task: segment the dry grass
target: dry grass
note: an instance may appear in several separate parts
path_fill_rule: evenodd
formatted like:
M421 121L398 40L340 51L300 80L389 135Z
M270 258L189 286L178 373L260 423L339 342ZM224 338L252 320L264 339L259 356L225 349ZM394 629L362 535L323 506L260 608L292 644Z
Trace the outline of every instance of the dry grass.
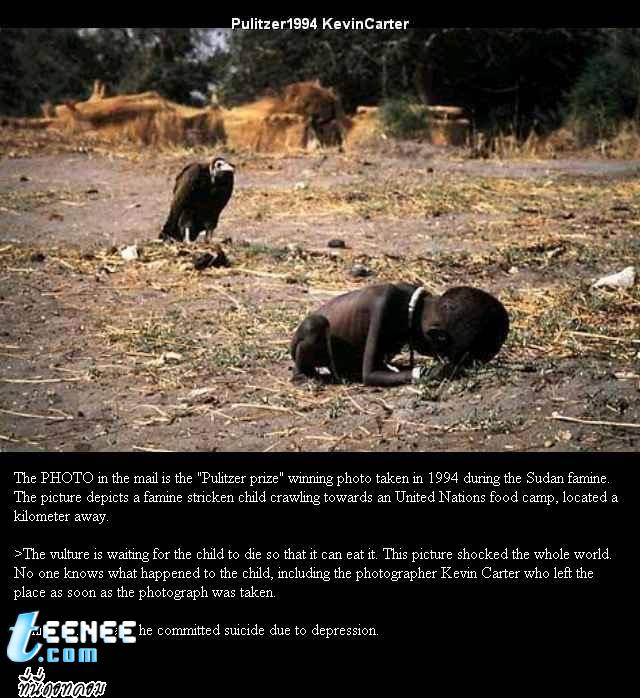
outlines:
M370 449L417 443L424 449L456 435L456 447L490 446L483 440L501 438L506 446L542 448L545 441L564 444L568 427L554 425L545 437L546 412L530 410L516 409L524 384L542 395L540 403L579 419L630 423L638 420L620 397L598 393L600 381L618 371L625 386L638 381L640 286L624 291L590 291L590 282L598 275L638 263L640 183L635 179L567 177L513 179L437 173L437 180L395 177L330 187L239 188L226 220L239 226L260 216L276 224L293 219L382 219L398 227L410 216L470 215L475 230L488 238L487 247L418 256L373 254L365 259L377 282L418 281L437 293L449 286L470 283L497 292L513 319L509 339L495 361L450 380L435 368L422 385L394 392L314 382L299 387L288 382L289 338L304 315L331 296L373 282L353 279L349 270L363 255L348 249L332 254L327 250L279 247L238 241L224 245L233 266L197 273L192 264L193 249L148 242L139 262L125 263L116 250L0 244L0 279L7 288L0 309L12 329L31 304L50 300L58 321L38 310L30 324L0 345L0 353L15 368L1 376L9 380L68 381L65 385L83 389L100 405L106 394L116 416L110 433L128 433L126 445L146 449L186 447L171 440L199 424L203 441L241 448ZM39 385L3 383L3 391L16 390L5 408L31 417L10 416L25 428L2 429L8 443L67 448L71 439L89 428L73 412L48 403L25 403L25 396ZM80 202L91 195L81 190L32 191L16 188L0 193L0 207L17 212L33 210L52 202ZM579 403L552 386L565 371L587 375L594 397ZM618 434L612 426L593 426L581 447L596 447L594 433ZM106 439L105 417L99 416L91 439ZM268 163L258 158L251 163L253 177ZM152 429L178 428L165 438ZM15 372L20 360L28 361L24 375ZM44 252L45 262L34 262L36 252Z
M629 121L622 124L617 133L609 142L604 144L605 151L607 156L612 158L631 159L640 159L640 124L636 121Z
M55 107L49 104L43 106L43 111L54 118L32 119L4 119L0 125L16 129L37 130L51 129L60 131L71 137L82 137L113 145L127 142L139 145L161 147L227 144L233 148L244 148L258 152L283 152L306 149L314 142L315 136L310 125L312 115L324 121L334 119L340 110L334 91L323 88L318 83L296 83L288 86L281 96L266 97L253 103L227 110L216 107L194 108L171 102L155 92L105 97L96 91L88 101L62 104Z
M151 92L138 95L124 95L56 107L57 127L72 133L84 133L93 135L107 142L128 141L135 144L159 146L211 144L223 141L225 137L220 110L212 108L204 109L195 109L176 104L162 98L156 93Z
M265 99L252 104L223 111L224 125L229 144L235 148L245 149L257 152L283 152L306 149L310 136L308 121L304 116L292 113L274 114L277 103L275 99Z
M297 217L312 209L316 217L335 215L367 219L381 217L421 216L429 217L450 214L518 214L520 227L539 226L559 215L568 216L587 205L594 206L603 205L613 196L620 205L633 205L640 195L640 182L633 180L615 182L603 189L600 182L591 178L554 177L550 180L490 178L441 173L436 181L401 183L395 171L393 178L371 183L363 182L354 187L310 188L301 192L279 190L267 192L257 189L245 189L236 193L244 216L274 219Z
M315 145L318 137L311 127L311 118L314 117L322 122L335 120L340 114L340 108L336 95L332 90L324 88L317 82L301 82L289 85L285 88L282 95L265 97L254 102L223 111L224 126L228 137L228 142L231 147L250 150L256 152L288 152L307 149Z
M472 409L431 420L406 417L398 407L398 395L371 392L355 385L291 384L281 370L290 363L288 348L290 336L304 314L328 296L362 285L349 278L350 256L337 260L301 252L283 254L241 246L229 249L234 268L196 273L178 248L152 244L145 249L143 261L126 265L117 255L101 249L91 255L67 249L48 250L47 272L62 314L77 307L79 286L109 268L108 284L120 301L105 313L106 298L84 306L82 319L87 345L95 348L90 363L61 376L95 385L118 384L121 400L126 396L126 421L136 432L201 419L209 420L217 431L241 440L253 424L265 438L265 448L293 447L307 449L375 448L398 439L399 434L413 434L413 439L440 436L477 439L506 437L523 432L530 423L526 413L482 407L478 399L490 391L499 395L518 390L523 369L552 375L563 360L631 364L640 349L637 320L640 303L640 287L629 291L592 293L583 282L555 279L541 287L505 291L500 295L512 318L512 329L506 345L495 361L453 377L440 374L436 363L422 385L407 389L419 406L469 404ZM0 263L10 274L30 276L32 248L5 246L0 248ZM407 278L407 260L373 259L380 282ZM411 274L435 290L442 261L411 260ZM619 419L625 403L605 397L582 415ZM24 409L50 424L74 426L72 413ZM470 274L469 260L462 255L444 260L446 265L461 266ZM142 437L140 448L164 448L166 442ZM491 267L500 253L473 262ZM145 395L159 393L168 397L151 405ZM523 250L521 264L527 254L537 264L540 251ZM156 302L141 305L137 299L152 292ZM622 262L630 252L623 246L616 261ZM281 299L261 302L267 292ZM556 438L562 442L568 432L560 429ZM10 346L6 352L12 356L18 347ZM28 442L39 446L40 440L27 438Z
M154 244L147 245L140 263L127 264L115 253L100 249L91 255L67 249L48 250L49 266L91 278L107 267L112 287L133 297L152 288L170 304L154 313L125 304L111 310L106 318L100 306L93 318L99 340L113 344L121 353L136 352L146 357L141 368L166 388L196 384L189 376L223 375L231 368L238 370L262 368L287 360L288 340L302 317L318 303L318 298L362 286L348 275L355 256L346 253L338 259L328 255L241 245L230 247L233 268L199 273L193 270L190 256L181 255L181 248ZM640 349L637 318L640 307L640 288L614 292L589 290L588 276L585 280L553 280L543 286L506 291L501 296L512 317L512 327L505 354L521 362L534 356L585 357L606 352L612 359L631 360ZM468 276L475 267L498 268L517 261L522 269L556 265L559 269L579 260L585 251L581 243L553 240L523 248L508 248L485 255L449 255L444 259L412 259L408 276L406 259L378 258L369 260L379 283L412 277L437 292L443 264ZM29 269L34 248L6 245L0 249L0 258L5 269ZM252 278L257 291L285 292L296 287L298 300L256 304L242 279ZM636 258L637 250L630 241L611 251L589 246L591 255L605 253L613 269ZM217 310L203 314L194 328L192 313L200 314L212 302ZM176 362L161 360L168 351L182 355ZM548 252L559 249L563 252L551 257Z
M513 132L503 131L490 135L476 131L471 140L471 156L500 159L527 159L554 158L570 155L595 156L616 159L640 159L640 124L630 120L620 124L614 136L607 139L601 139L589 145L580 144L579 129L578 125L569 122L560 128L542 137L532 130L524 140L516 136Z

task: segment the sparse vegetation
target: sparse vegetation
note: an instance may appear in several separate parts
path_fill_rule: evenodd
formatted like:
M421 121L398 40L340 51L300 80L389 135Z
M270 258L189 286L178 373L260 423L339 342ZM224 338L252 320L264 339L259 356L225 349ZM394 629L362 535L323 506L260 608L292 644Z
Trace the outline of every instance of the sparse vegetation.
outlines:
M421 134L425 130L427 117L424 106L412 102L407 98L397 98L395 99L389 99L383 102L380 109L380 116L384 129L387 134L396 138L401 138L405 139L415 137Z
M611 29L607 35L606 46L603 51L590 58L569 96L569 114L579 141L583 144L591 144L604 140L614 139L624 121L634 120L636 128L640 119L640 34L639 30Z
M638 421L637 323L640 289L592 292L590 282L598 276L638 262L638 180L633 177L553 175L514 177L446 169L444 161L430 161L436 171L427 175L412 158L373 156L374 166L363 166L357 157L337 154L289 158L242 155L241 169L250 183L239 187L220 229L232 267L195 272L192 247L160 244L146 218L141 261L127 264L99 230L112 231L108 222L93 220L94 205L120 212L120 241L130 241L128 211L162 218L164 199L156 184L196 153L180 151L152 158L123 147L117 169L95 152L89 162L100 185L46 179L23 182L15 175L0 195L0 216L11 222L0 245L0 312L5 330L0 349L7 362L1 378L53 381L50 396L38 384L2 383L2 409L55 418L39 421L1 412L0 434L16 447L70 448L85 436L94 448L132 447L276 449L545 448L637 448L634 432L612 427L570 427L571 440L557 439L551 412L629 422ZM417 359L430 370L422 384L388 391L320 380L301 386L290 384L289 340L301 318L328 297L362 285L404 279L421 282L435 293L454 285L472 284L496 292L510 312L511 330L505 346L493 362L447 376L436 361ZM65 163L65 178L76 141L50 142L38 135L35 143L21 140L21 157L5 161L19 174L39 152ZM11 241L15 222L21 230L45 232L41 245ZM350 272L355 263L364 263L376 273L372 280L355 279ZM293 188L301 173L323 169L305 190ZM18 149L10 134L0 130L4 154ZM339 250L326 248L339 229L348 246ZM137 180L136 197L129 197L130 183L142 170L152 182ZM600 388L603 399L591 407L590 398ZM65 218L49 221L49 214L60 210ZM126 208L143 199L145 208ZM407 365L407 353L396 359Z

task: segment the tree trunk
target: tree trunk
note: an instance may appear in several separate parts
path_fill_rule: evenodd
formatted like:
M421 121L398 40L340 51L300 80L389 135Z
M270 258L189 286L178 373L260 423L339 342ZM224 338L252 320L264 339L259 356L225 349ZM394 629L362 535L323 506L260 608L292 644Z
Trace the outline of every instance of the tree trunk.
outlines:
M414 71L414 86L419 99L424 104L428 105L434 103L433 86L433 64L422 61L418 61Z

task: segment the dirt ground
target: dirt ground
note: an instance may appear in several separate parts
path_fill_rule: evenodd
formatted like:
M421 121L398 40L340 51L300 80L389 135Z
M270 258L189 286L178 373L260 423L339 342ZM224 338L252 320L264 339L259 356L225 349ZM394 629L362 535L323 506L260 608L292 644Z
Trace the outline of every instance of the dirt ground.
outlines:
M591 291L594 278L640 264L640 162L599 160L485 161L417 144L403 144L383 152L348 154L332 151L287 157L223 153L237 165L236 191L216 230L233 266L199 272L193 268L193 253L208 248L162 244L156 239L168 208L174 175L203 153L118 152L42 142L28 145L0 133L0 450L388 450L637 450L640 440L640 289ZM510 312L512 327L507 343L494 362L447 380L432 378L421 385L379 390L355 385L291 384L290 337L305 314L331 296L372 282L419 281L436 293L455 285L473 285L497 294ZM142 249L140 261L124 262L117 248L135 243ZM354 264L367 266L372 276L357 279L350 273ZM331 238L344 239L346 249L328 248Z

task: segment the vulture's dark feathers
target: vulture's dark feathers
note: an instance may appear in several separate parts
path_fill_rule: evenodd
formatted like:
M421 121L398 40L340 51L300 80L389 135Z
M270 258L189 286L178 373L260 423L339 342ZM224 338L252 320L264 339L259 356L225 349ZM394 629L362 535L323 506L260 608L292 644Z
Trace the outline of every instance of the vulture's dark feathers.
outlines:
M222 158L214 158L208 164L194 163L187 166L176 177L173 193L173 199L169 215L163 227L160 238L165 240L170 238L187 242L196 240L200 232L205 231L205 238L216 228L219 216L232 195L234 183L234 167Z

